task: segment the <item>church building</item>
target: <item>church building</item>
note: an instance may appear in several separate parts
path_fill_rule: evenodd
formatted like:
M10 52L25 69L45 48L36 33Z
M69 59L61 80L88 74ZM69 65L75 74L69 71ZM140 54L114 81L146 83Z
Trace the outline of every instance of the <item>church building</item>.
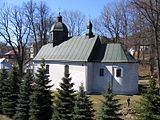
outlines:
M51 84L53 84L52 90L56 90L56 88L59 88L59 83L63 81L61 80L64 75L64 66L69 64L69 70L70 76L74 85L74 90L79 90L79 86L83 83L86 93L101 93L105 91L109 83L111 83L113 94L134 94L138 93L138 64L136 60L127 52L123 48L121 44L117 43L104 42L104 37L98 35L94 35L92 31L92 25L91 20L87 26L88 32L83 36L78 36L68 37L68 30L66 26L62 21L62 16L59 15L57 21L51 28L50 34L51 34L52 43L49 43L43 46L35 57L33 61L34 61L34 72L36 72L42 61L43 58L46 63L46 67L51 80L52 80Z

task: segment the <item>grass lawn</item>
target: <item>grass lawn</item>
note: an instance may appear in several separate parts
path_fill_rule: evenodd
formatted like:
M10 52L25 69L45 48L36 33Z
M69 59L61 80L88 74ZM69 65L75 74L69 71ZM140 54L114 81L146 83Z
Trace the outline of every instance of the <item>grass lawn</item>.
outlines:
M0 115L0 120L12 120L3 115Z
M134 108L136 105L137 101L139 101L141 97L140 95L127 96L125 95L118 95L114 97L117 98L118 98L121 105L122 103L122 106L120 107L125 108L127 107L127 98L130 97L131 108ZM100 107L102 106L102 102L101 101L103 100L103 96L101 95L91 95L90 97L93 102L95 110L96 110L95 115L96 120L97 120L98 114L99 110L100 112ZM0 115L0 120L12 120L4 116Z
M127 99L129 96L130 100L130 102L131 106L130 104L131 108L137 107L136 106L137 104L136 103L140 100L141 96L140 95L126 96L128 95L118 95L114 97L117 98L118 98L121 105L122 104L121 108L122 107L123 108L127 108ZM92 101L93 101L94 107L96 111L95 114L95 118L99 117L98 116L98 112L100 111L100 108L102 105L103 96L101 95L92 95L90 96Z

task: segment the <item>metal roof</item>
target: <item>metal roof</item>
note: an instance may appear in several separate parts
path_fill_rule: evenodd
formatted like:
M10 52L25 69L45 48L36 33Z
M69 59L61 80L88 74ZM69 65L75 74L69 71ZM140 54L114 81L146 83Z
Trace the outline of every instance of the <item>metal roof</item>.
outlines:
M104 56L102 60L102 62L136 62L136 60L128 53L127 52L125 53L123 48L122 48L121 44L115 44L117 43L113 44L114 43L110 44L107 44L107 47L106 47Z
M66 26L62 21L62 15L61 17L60 12L58 18L57 16L57 21L51 28L51 32L54 31L64 31L68 33L68 30Z
M68 30L65 24L61 22L58 22L56 23L52 26L50 31L64 31L68 32Z
M40 60L45 59L45 60L62 61L88 61L88 59L91 53L96 41L98 36L93 37L89 39L88 37L84 36L83 37L77 36L78 37L74 37L62 43L61 44L54 47L53 48L53 44L51 43L44 46L43 46L34 59L35 60Z
M100 42L99 36L95 36L91 38L89 38L85 36L79 36L71 38L70 39L54 47L52 43L43 46L34 59L35 60L42 60L42 59L54 61L83 61L88 62L86 61L93 62L138 62L128 53L124 52L123 48L122 48L121 44L117 43L113 43L103 44Z

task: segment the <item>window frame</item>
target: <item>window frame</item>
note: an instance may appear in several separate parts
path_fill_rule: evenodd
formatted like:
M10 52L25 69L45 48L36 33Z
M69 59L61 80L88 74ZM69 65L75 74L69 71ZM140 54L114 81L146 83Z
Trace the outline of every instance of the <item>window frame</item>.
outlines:
M123 69L121 68L117 68L116 71L116 77L119 78L123 76Z
M104 70L105 69L101 68L99 70L99 76L102 77L104 76Z
M65 69L64 73L65 71L68 75L69 73L69 65L65 65L64 67Z
M46 66L46 71L48 75L49 73L49 67L51 66L47 65Z

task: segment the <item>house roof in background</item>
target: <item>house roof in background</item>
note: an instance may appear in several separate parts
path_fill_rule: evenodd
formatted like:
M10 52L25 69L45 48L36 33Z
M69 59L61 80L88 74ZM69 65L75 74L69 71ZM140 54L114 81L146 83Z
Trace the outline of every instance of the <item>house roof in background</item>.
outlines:
M43 46L38 53L34 59L34 61L45 59L47 62L47 60L52 61L74 61L81 62L79 61L90 62L131 62L137 62L130 54L125 52L122 47L121 44L117 43L114 43L102 44L99 36L95 36L90 38L86 36L75 36L77 37L73 37L57 46L53 47L53 44L51 43L48 44Z
M0 63L3 62L4 62L5 58L0 58Z
M14 51L12 50L9 51L3 55L7 56L10 55L15 55Z

